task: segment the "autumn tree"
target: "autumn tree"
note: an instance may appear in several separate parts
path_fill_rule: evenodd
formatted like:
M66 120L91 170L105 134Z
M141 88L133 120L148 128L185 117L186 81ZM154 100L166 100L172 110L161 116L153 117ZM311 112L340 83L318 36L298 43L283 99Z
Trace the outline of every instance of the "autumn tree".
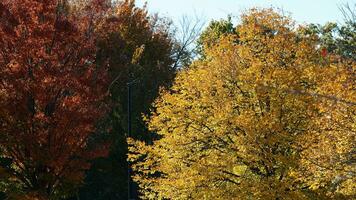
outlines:
M96 123L103 115L107 108L105 101L108 84L107 69L106 64L96 65L96 43L92 29L92 20L86 16L78 17L69 14L66 0L5 0L0 2L0 117L0 147L1 165L0 170L2 174L0 188L7 194L9 199L57 199L67 196L82 183L84 176L84 171L90 168L90 160L107 154L107 145L89 141L90 136L95 132Z
M180 72L170 90L162 90L160 97L156 100L152 114L148 119L148 127L159 135L159 139L150 144L138 141L130 140L130 159L133 163L135 174L134 178L140 185L142 198L147 199L328 199L352 199L354 192L355 171L353 159L355 131L355 98L354 83L355 63L350 60L341 61L334 55L323 57L315 37L300 36L292 20L269 9L258 10L253 9L241 16L241 23L236 28L237 34L228 34L220 38L219 42L206 49L206 58L196 62L187 69Z
M157 96L160 87L169 87L175 75L173 49L174 44L171 21L158 15L149 15L146 7L140 8L135 5L135 1L130 0L113 2L104 0L97 1L104 12L96 22L94 30L97 37L97 62L109 62L109 69L110 83L108 89L113 104L105 123L111 126L111 130L102 130L101 138L96 137L94 140L108 139L113 142L108 158L100 158L94 161L92 167L87 173L84 186L80 190L78 195L80 199L127 199L128 188L127 144L126 139L128 130L127 125L127 105L128 99L127 92L129 83L131 88L131 131L131 136L137 139L145 141L151 141L152 135L148 131L142 118L142 113L148 114L152 103ZM87 0L71 1L71 12L76 15L82 15L93 7ZM136 189L132 186L131 190L134 195Z

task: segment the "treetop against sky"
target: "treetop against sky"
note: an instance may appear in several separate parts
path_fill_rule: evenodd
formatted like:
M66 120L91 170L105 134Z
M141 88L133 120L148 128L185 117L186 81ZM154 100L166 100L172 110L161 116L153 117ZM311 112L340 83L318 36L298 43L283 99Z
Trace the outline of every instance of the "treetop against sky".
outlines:
M225 18L227 15L231 14L238 17L240 13L245 10L252 7L277 7L291 13L293 18L299 23L320 23L322 24L329 21L342 22L343 20L343 16L339 9L340 5L347 3L352 4L356 3L356 0L181 0L177 1L173 0L137 0L137 5L142 6L147 1L149 11L167 15L171 17L176 21L179 20L182 15L194 16L196 14L203 17L205 20Z

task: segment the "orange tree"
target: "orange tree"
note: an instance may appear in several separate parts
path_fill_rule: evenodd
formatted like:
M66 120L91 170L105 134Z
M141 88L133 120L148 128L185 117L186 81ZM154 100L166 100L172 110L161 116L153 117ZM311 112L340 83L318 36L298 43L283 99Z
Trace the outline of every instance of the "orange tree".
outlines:
M19 1L5 0L0 2L0 94L0 141L1 171L3 175L1 181L1 190L7 193L10 198L54 199L65 196L74 190L83 180L84 170L89 168L91 159L106 155L107 151L107 145L91 145L88 139L95 131L96 123L108 108L104 103L108 84L107 70L106 65L99 66L95 64L96 44L92 30L92 20L87 17L75 17L68 14L66 1L50 0L23 0Z
M338 56L330 55L324 57L318 48L316 35L300 36L292 20L269 9L261 10L253 9L241 16L241 23L236 28L236 33L223 35L217 44L204 48L205 59L196 62L187 69L180 72L170 90L162 90L160 97L156 100L152 114L148 119L148 127L161 137L149 145L132 139L130 159L133 163L135 174L134 179L140 184L142 198L147 199L328 199L332 198L351 199L354 194L355 173L353 157L355 132L355 103L354 76L355 64L351 61L340 61Z

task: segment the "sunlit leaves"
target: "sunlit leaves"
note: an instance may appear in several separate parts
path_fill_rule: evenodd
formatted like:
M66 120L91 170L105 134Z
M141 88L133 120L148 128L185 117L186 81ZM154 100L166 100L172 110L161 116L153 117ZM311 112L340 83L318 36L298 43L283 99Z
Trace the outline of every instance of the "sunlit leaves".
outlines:
M149 128L161 137L152 144L140 144L131 150L136 155L131 157L136 173L135 180L141 185L143 197L149 199L159 198L180 199L286 199L347 198L354 194L351 191L354 172L352 161L352 149L355 132L354 128L355 96L353 89L355 64L350 61L344 62L332 59L328 60L321 56L314 38L302 37L297 33L292 20L271 10L259 10L253 9L242 16L235 33L222 36L217 44L205 49L206 58L196 62L189 68L180 72L172 88L161 92L160 98L156 101L152 116L148 121ZM138 144L131 140L132 145Z

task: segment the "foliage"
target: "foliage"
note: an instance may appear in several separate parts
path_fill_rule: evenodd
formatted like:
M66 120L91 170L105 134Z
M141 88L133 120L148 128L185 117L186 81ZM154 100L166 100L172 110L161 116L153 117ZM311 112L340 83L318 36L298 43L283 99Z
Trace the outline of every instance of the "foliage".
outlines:
M308 26L301 30L301 34L306 35L315 35L318 37L320 48L324 49L325 53L337 54L344 58L356 60L356 15L355 11L356 7L355 3L352 8L349 4L341 7L345 18L344 23L340 24L334 23L329 22L324 25L316 24L309 24Z
M215 45L219 43L219 39L228 34L236 34L236 30L231 20L231 16L228 16L227 20L222 19L218 21L212 20L214 21L211 21L207 28L203 31L197 41L197 50L199 55L204 58L204 49L208 49Z
M6 192L11 199L15 194L20 199L28 198L35 199L56 199L68 195L82 183L84 176L84 171L90 168L90 160L107 154L108 145L97 142L93 145L88 140L95 131L95 125L107 110L105 100L108 83L107 68L105 63L97 65L95 60L96 48L95 36L92 30L92 20L88 17L70 15L67 11L68 6L66 1L48 0L44 1L26 0L2 0L0 4L0 107L0 139L1 171L6 172L6 176L1 179L1 190Z
M135 6L135 1L119 1L115 4L102 4L103 17L96 20L95 27L96 34L98 38L97 44L98 50L96 55L98 62L109 62L109 73L111 81L108 91L114 104L110 113L105 122L113 128L103 136L109 139L113 142L109 157L104 159L100 158L93 163L93 167L88 172L84 187L82 187L79 193L80 199L127 199L128 191L127 146L126 142L127 132L127 91L128 83L130 83L132 92L131 99L132 105L131 114L132 118L131 125L132 127L131 136L140 140L151 141L151 135L146 134L148 131L142 119L142 113L148 113L151 104L157 96L160 87L169 86L175 75L175 71L172 66L173 62L172 56L173 40L171 33L171 25L169 21L156 15L152 16L148 15L146 8L139 8ZM80 15L85 9L93 7L82 1L82 4L76 4L72 5L72 11ZM134 193L135 187L131 186L132 193Z
M241 16L241 23L237 27L238 34L227 34L219 39L219 43L206 49L206 58L196 62L187 69L180 72L170 90L162 90L160 96L155 102L152 116L148 118L148 125L151 131L157 132L159 138L150 144L130 139L130 158L135 171L134 180L140 184L142 199L331 199L351 199L355 194L355 165L354 161L355 115L356 110L354 83L355 63L351 60L340 60L334 55L322 56L322 52L318 49L318 41L316 37L301 36L289 17L282 16L270 9L259 10L253 9Z

